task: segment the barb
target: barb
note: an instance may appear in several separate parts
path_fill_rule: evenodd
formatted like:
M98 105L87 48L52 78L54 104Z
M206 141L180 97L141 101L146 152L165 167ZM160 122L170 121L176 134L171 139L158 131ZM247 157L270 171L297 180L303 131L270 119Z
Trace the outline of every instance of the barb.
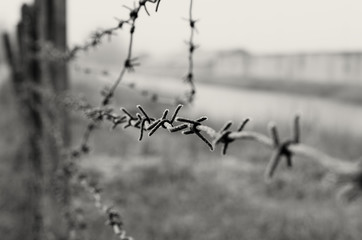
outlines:
M213 148L215 148L217 144L222 143L223 145L222 154L225 155L227 151L229 144L233 142L236 139L232 139L229 135L233 132L229 130L227 130L231 127L232 123L231 121L229 122L227 122L216 135L214 139L212 144L213 146ZM244 128L249 121L249 119L245 119L241 124L237 131L238 132L242 132Z
M271 123L270 130L272 136L273 144L275 151L271 158L266 171L266 180L270 180L273 176L276 169L279 163L281 158L284 156L288 167L291 168L293 164L292 163L293 152L289 150L289 146L292 144L299 144L300 134L299 116L296 116L294 122L294 138L290 140L287 140L281 143L279 137L278 131L275 125Z

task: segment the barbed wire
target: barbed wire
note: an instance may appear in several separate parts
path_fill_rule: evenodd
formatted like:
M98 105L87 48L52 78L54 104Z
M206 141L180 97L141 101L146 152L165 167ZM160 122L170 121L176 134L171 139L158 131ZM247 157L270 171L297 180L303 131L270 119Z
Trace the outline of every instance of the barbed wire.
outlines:
M245 119L235 131L231 131L232 122L228 122L218 131L202 123L207 120L206 116L195 119L191 119L177 116L183 105L178 106L170 118L167 117L170 111L166 109L160 118L150 117L143 107L139 105L137 107L139 111L133 116L128 109L121 108L122 115L114 113L114 108L109 106L93 108L88 105L84 105L88 107L79 108L85 115L88 118L95 122L107 121L112 124L112 130L122 125L124 129L132 127L140 130L139 140L142 140L146 132L148 132L148 136L152 136L161 128L165 129L172 133L181 132L185 135L195 135L201 140L213 151L217 145L223 145L222 154L226 154L229 145L237 140L250 140L258 142L274 150L265 172L265 177L266 181L270 181L279 165L282 158L285 158L288 167L293 167L292 156L297 155L313 160L334 174L335 178L346 186L340 192L348 198L355 198L362 189L362 167L361 162L353 162L343 159L335 158L315 148L300 143L300 129L299 116L295 116L293 127L293 137L281 142L277 127L273 124L269 125L271 138L258 132L246 131L244 130L250 119ZM86 140L89 136L82 140L81 147L72 153L76 157L89 152L89 147ZM201 133L205 133L210 139L208 139ZM77 104L69 104L69 106L77 106ZM180 125L174 125L177 121Z
M232 121L227 122L220 130L216 130L202 123L209 119L205 116L193 119L178 116L181 109L182 105L177 106L170 118L167 117L170 111L167 108L159 118L150 117L143 107L139 105L137 107L139 111L133 116L128 109L121 108L122 115L116 114L110 109L103 110L99 109L94 110L91 115L98 120L111 122L114 128L121 125L124 128L132 127L140 130L139 138L140 142L147 131L149 136L154 135L161 127L171 133L182 132L183 135L194 135L204 142L212 152L218 145L223 145L222 154L226 154L229 145L237 140L249 140L257 142L273 150L273 153L268 163L265 173L265 180L270 181L281 161L284 158L288 167L293 167L293 157L297 155L312 160L328 170L336 176L339 181L349 185L350 191L345 195L353 195L362 192L362 162L336 158L329 155L317 149L301 143L300 138L301 133L300 126L300 117L296 115L293 125L293 136L285 140L281 140L276 125L272 123L269 125L270 137L257 132L244 130L250 119L245 119L235 131L231 131ZM208 138L202 134L207 134Z
M69 168L69 164L67 170L71 169L72 173L71 174L73 179L74 179L78 182L85 192L86 192L91 196L94 206L102 216L106 216L106 224L112 227L113 232L119 239L124 240L132 240L133 238L127 235L126 231L124 229L124 223L121 215L119 210L118 210L113 206L106 204L102 197L102 190L95 181L90 179L86 174L82 173L77 169L73 165L73 169ZM77 215L76 224L73 229L74 232L84 229L86 225L86 221L84 215L84 211L82 208L78 208Z
M185 81L189 84L190 88L190 91L188 97L188 102L193 102L196 93L196 89L194 81L194 59L193 61L194 52L199 46L194 44L194 35L197 30L196 25L196 24L198 20L193 19L193 0L190 0L189 12L189 16L188 19L184 19L189 22L190 30L190 34L189 41L185 42L188 46L188 54L189 52L188 59L188 71L185 77L184 76Z

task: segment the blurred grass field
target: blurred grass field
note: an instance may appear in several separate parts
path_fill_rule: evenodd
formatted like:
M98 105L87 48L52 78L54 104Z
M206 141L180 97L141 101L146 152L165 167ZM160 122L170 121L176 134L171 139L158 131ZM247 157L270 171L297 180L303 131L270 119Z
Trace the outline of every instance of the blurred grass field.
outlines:
M133 129L110 131L106 125L95 132L91 141L92 153L81 162L83 169L99 180L104 189L103 197L122 211L127 232L137 240L146 239L172 240L183 239L216 239L361 239L362 233L362 214L361 201L347 205L340 202L335 198L336 187L324 182L325 170L309 162L297 157L294 169L290 170L283 166L272 183L266 184L263 179L263 172L271 151L255 143L245 142L238 142L232 145L227 156L222 157L218 151L210 152L203 142L193 136L185 136L159 131L156 135L138 142L138 132ZM21 129L17 120L15 100L11 93L9 84L5 83L0 90L0 127L2 136L0 140L0 179L1 196L0 201L1 220L0 235L10 239L21 239L22 233L16 230L16 222L21 220L27 197L22 195L23 183L19 160L21 156ZM342 131L321 130L309 125L304 127L303 138L308 144L339 157L354 157L362 155L360 144L362 137L357 131L354 135L346 134ZM105 218L98 213L92 204L92 200L83 191L76 191L75 198L82 201L88 225L87 239L115 239L110 228L104 225ZM141 104L155 116L159 116L165 107L151 103L144 98L126 89L120 89L116 95L116 104L133 110L137 104ZM77 94L81 92L90 102L97 103L102 85L82 81L73 83L73 92ZM73 142L77 144L87 121L79 114L72 114ZM266 115L265 119L258 119L259 124L252 126L256 130L265 132L266 125L270 119ZM221 120L207 123L217 128L222 125ZM289 126L282 125L282 132L287 134ZM187 116L190 110L185 109L181 114Z

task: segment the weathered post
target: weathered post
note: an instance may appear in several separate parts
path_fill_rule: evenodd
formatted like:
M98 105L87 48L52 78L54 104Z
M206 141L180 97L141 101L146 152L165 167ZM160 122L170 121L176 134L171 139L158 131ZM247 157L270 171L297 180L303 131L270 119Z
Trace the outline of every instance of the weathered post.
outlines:
M46 173L46 182L49 183L47 187L51 192L46 199L46 203L47 220L50 224L51 231L60 237L67 237L64 235L67 231L67 225L63 218L69 204L69 190L67 177L62 174L62 149L69 147L70 142L69 117L66 110L60 105L48 101L43 107L43 121L46 125L44 133L44 156L47 160L44 165ZM37 23L38 43L41 47L47 45L59 52L64 52L67 50L66 17L66 0L36 0L35 5L37 13ZM42 86L49 90L53 96L58 96L66 92L69 88L68 74L66 62L59 59L51 59L46 57L41 59L40 66L40 77Z
M22 76L24 83L23 87L25 95L25 102L26 110L25 115L26 127L28 131L29 150L28 161L31 170L30 181L31 188L29 189L30 193L31 203L30 201L32 211L29 213L33 215L33 228L34 239L43 239L44 230L43 227L43 209L42 205L43 193L43 168L42 149L41 151L43 126L41 118L41 109L40 107L41 101L40 94L28 87L29 86L35 86L39 84L39 62L35 57L37 53L37 49L35 45L37 38L35 26L35 16L33 7L24 4L21 9L22 15L22 21L23 33L19 40L20 46L19 46L22 63L21 61Z
M45 234L49 234L57 239L66 239L68 232L68 227L63 215L69 204L69 190L67 177L62 174L62 160L61 149L68 147L70 143L69 118L65 109L45 97L41 92L45 89L52 96L60 95L69 89L67 66L66 62L56 59L51 59L44 55L43 48L47 43L58 51L65 52L67 48L66 21L66 0L35 0L34 6L23 5L21 12L22 17L17 27L18 47L19 56L15 56L15 52L11 47L8 35L3 36L6 53L12 76L15 94L19 99L24 127L26 131L26 156L24 164L29 170L28 174L29 208L29 216L24 218L24 228L29 227L30 239L42 240Z
M38 63L34 56L36 52L34 45L36 38L34 15L33 9L27 5L23 5L21 12L21 20L17 27L18 43L18 48L19 56L15 58L14 50L12 49L8 35L4 33L3 38L7 59L11 72L13 89L19 105L19 116L22 120L24 133L24 158L22 164L25 170L26 181L25 182L28 199L26 209L22 220L19 224L24 232L29 238L34 240L43 239L44 234L43 221L42 201L43 195L43 177L42 156L41 143L42 125L40 107L40 97L36 92L31 90L30 86L36 84L39 78L39 68Z

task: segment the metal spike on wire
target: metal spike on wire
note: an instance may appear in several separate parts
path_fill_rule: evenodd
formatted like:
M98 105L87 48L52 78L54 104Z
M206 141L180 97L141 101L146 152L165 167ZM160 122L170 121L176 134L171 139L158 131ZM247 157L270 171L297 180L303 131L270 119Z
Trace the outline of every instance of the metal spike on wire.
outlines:
M229 144L236 140L232 138L231 139L230 134L233 132L229 130L227 130L231 127L232 123L233 122L229 121L221 128L214 139L212 143L213 147L216 148L216 145L220 143L222 143L223 144L222 155L225 155L227 151ZM237 130L237 132L242 132L244 128L249 121L248 117L247 119L246 119L242 122L240 126Z
M294 144L298 144L300 140L300 131L299 116L297 115L294 119L293 129L293 133L294 135L292 139L287 140L283 142L280 141L279 134L276 125L272 123L269 127L273 142L273 147L275 150L268 164L265 175L266 179L266 180L270 180L273 176L277 167L278 167L280 161L283 156L286 160L287 165L290 169L293 165L292 159L293 155L293 152L289 149L290 145Z
M148 129L146 130L150 130L149 136L151 136L161 127L165 129L173 128L173 125L176 119L179 112L183 106L184 105L178 105L175 110L170 120L166 118L169 111L168 109L165 110L162 116L159 120L158 123L153 126L154 125L150 125Z
M201 130L200 130L197 128L203 124L201 123L208 119L206 116L204 116L194 120L178 117L176 120L179 122L188 124L188 129L182 132L182 134L187 135L195 134L197 136L209 147L212 152L214 149L213 145L210 142L210 141L201 134Z

